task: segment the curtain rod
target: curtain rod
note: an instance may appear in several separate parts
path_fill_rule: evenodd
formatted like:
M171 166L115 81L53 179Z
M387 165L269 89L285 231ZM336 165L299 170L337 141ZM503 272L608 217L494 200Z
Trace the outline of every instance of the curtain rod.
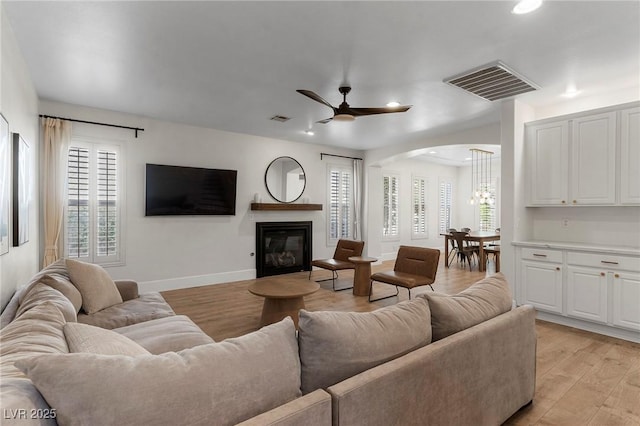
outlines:
M343 158L349 159L362 161L363 160L362 158L345 156L332 154L326 153L321 153L321 161L323 158L323 156L329 156Z
M137 139L139 130L140 132L145 130L142 128L133 127L104 123L75 119L53 116L40 114L39 117L43 118L47 118L58 119L74 122L111 127L126 129L133 130L135 131L135 136Z

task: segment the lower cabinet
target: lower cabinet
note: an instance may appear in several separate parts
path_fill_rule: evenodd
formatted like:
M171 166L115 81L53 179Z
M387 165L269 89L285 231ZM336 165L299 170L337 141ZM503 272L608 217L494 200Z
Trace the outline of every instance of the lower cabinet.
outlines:
M518 275L520 280L519 303L530 304L539 310L571 318L623 329L640 332L640 256L626 256L602 252L603 253L528 247L521 247L519 251Z

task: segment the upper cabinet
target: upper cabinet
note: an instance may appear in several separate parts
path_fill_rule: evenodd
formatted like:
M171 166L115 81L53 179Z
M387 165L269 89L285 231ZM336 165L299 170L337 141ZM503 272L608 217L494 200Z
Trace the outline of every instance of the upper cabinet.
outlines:
M640 142L640 107L623 109L620 114L621 118L621 150L620 170L621 174L620 189L620 200L621 204L640 204Z
M557 206L636 205L640 204L640 174L638 166L640 162L640 107L636 106L630 107L627 103L626 107L610 108L535 122L527 123L525 135L526 139L528 196L528 206Z

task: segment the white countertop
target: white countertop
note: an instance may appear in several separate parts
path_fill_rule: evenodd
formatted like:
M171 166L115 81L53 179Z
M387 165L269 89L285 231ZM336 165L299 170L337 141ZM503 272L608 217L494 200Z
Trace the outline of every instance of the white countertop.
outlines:
M555 242L535 240L528 241L516 241L512 242L513 246L533 247L555 249L568 250L572 250L590 252L605 253L621 255L640 256L640 248L635 247L613 246L601 246L594 244L567 242Z

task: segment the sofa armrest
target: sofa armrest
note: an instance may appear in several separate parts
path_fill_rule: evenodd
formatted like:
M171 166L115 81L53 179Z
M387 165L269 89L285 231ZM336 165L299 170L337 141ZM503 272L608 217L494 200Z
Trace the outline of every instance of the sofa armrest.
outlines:
M332 424L331 413L331 398L329 394L322 390L317 390L238 424L238 426L262 426L266 425L289 426L295 426L304 424L306 426L329 426Z
M114 280L116 286L124 302L125 301L135 299L139 297L138 285L136 281L130 280Z
M493 425L501 424L520 408L532 400L535 389L536 347L535 310L530 306L522 306L354 376L328 388L332 398L332 414L335 425L365 424L370 426L396 424L460 424Z

